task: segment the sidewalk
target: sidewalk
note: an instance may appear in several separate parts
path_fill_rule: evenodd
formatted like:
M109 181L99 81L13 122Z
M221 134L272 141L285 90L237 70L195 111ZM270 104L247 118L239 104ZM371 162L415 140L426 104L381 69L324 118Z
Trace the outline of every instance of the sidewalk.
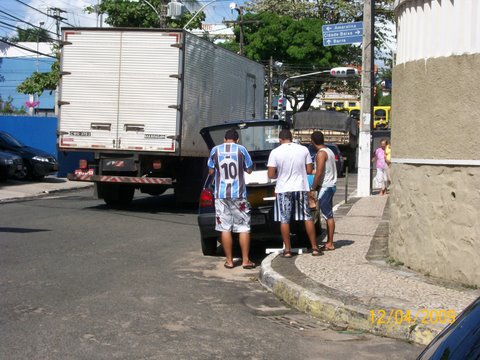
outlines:
M388 261L387 248L389 214L386 204L388 196L372 196L364 198L355 198L350 200L348 204L340 206L336 212L335 251L326 251L322 257L314 257L309 254L298 255L291 259L286 259L274 254L269 255L262 263L260 282L277 296L292 306L341 328L349 328L363 330L379 335L426 344L446 325L448 315L446 311L453 310L457 316L464 308L480 295L480 291L454 286L419 274L398 265L390 265Z
M9 180L0 183L0 203L15 201L46 195L57 192L84 188L93 187L92 183L71 181L65 178L58 178L54 176L46 176L43 180L37 181L31 181Z

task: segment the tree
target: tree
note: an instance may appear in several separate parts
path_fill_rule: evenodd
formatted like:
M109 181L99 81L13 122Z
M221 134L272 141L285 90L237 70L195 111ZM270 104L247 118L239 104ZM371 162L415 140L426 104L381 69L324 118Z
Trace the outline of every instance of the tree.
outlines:
M107 15L105 22L114 27L130 27L153 28L159 27L159 18L156 12L147 4L141 0L138 2L133 2L122 0L104 0L98 5L94 5L86 7L86 11L90 13L101 13ZM185 11L181 19L177 20L171 19L167 19L166 28L181 28L195 15L188 11ZM201 28L201 22L206 19L203 12L189 24L188 29ZM159 9L164 2L163 0L149 0L153 7Z
M308 18L314 18L323 20L325 24L329 24L358 21L363 21L363 1L357 0L317 0L313 1L309 0L251 0L248 4L247 9L253 13L272 12L281 15L289 16L295 19ZM381 58L386 51L385 43L389 40L394 19L393 4L395 0L375 0L375 27L377 56Z
M44 91L48 90L52 91L56 89L60 78L60 66L58 58L59 56L59 50L58 46L55 46L57 56L57 60L53 63L51 67L51 71L47 73L34 72L31 76L24 80L21 84L17 86L17 92L24 94L32 94L36 95L41 96Z
M15 43L20 42L51 42L52 38L46 29L33 27L25 29L19 28L17 30L17 36L10 38L10 41Z
M358 64L360 60L361 49L356 46L345 46L323 47L321 33L323 21L319 19L306 17L297 19L289 16L283 16L268 12L263 12L259 14L248 14L244 16L245 21L252 21L244 25L245 55L253 60L266 62L270 57L284 64L279 78L283 79L301 73L307 73L320 71L347 64ZM323 85L330 81L326 76L318 77L303 78L296 81L292 79L288 84L288 97L294 111L306 111L321 90ZM355 87L352 83L346 84L342 81L340 85L351 89ZM226 44L229 49L235 50L237 42ZM234 29L238 39L239 28ZM302 106L298 110L298 104L303 101ZM304 71L299 71L300 67Z

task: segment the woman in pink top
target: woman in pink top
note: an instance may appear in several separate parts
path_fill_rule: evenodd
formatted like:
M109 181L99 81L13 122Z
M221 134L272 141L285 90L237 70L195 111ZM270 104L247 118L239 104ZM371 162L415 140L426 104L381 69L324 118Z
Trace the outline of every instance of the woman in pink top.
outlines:
M376 161L376 175L373 181L374 188L380 188L380 195L385 195L387 186L387 181L388 181L386 169L387 169L386 159L385 152L386 145L386 141L384 138L380 143L380 147L376 149L374 157L372 158L372 162Z

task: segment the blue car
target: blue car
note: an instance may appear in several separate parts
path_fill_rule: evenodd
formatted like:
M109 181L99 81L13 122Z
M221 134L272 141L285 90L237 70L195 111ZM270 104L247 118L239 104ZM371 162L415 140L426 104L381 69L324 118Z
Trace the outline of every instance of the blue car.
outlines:
M440 332L424 350L418 357L417 360L476 360L480 359L480 296L465 309L455 321Z

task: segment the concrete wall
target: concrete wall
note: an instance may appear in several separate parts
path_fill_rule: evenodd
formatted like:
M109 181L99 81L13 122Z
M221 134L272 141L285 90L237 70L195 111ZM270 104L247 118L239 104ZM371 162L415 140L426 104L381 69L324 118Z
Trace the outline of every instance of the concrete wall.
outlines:
M392 125L392 167L391 216L389 246L390 256L423 273L468 285L480 286L480 138L478 102L480 95L480 33L477 29L480 18L480 2L467 0L448 1L430 0L396 0L396 7L398 42L397 63L393 70L393 89L392 110L394 114Z
M480 167L464 167L394 164L392 171L393 182L391 192L391 216L389 246L390 256L414 269L433 276L455 281L465 284L480 286L480 215L480 194L479 187Z

